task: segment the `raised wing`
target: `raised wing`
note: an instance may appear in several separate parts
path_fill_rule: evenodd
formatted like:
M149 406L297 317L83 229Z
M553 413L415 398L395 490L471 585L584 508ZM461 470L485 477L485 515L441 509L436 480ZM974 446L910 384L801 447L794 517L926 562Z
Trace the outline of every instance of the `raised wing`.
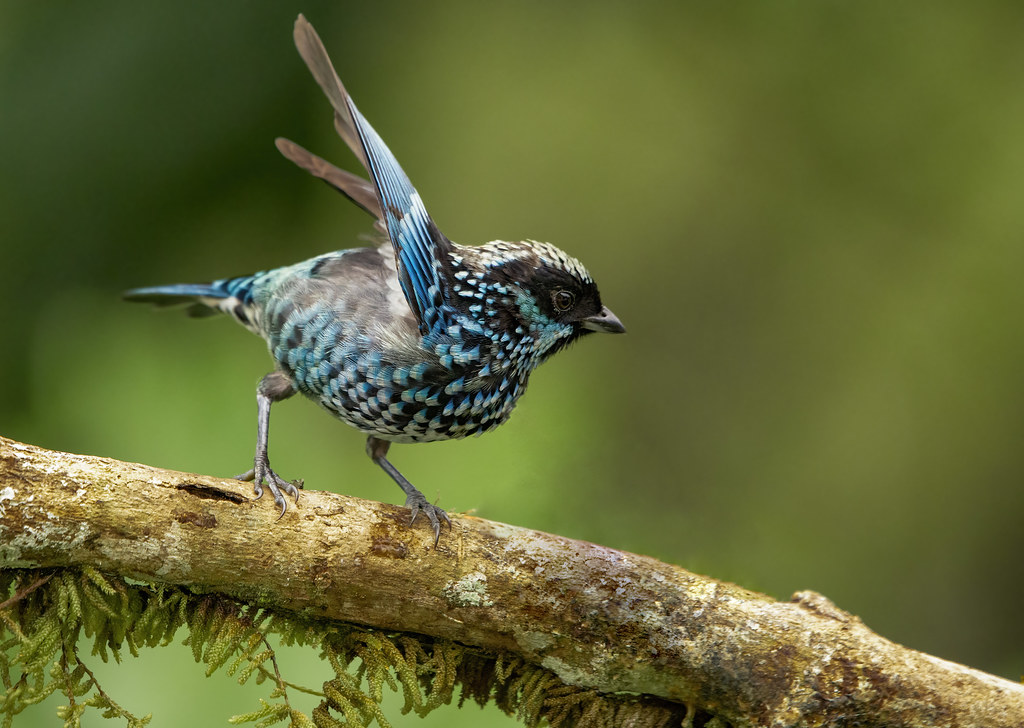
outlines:
M449 292L445 271L453 244L439 230L426 211L417 192L391 152L358 110L339 79L319 37L303 15L299 15L293 31L296 47L335 110L335 128L369 172L376 190L377 204L375 209L365 201L365 188L360 189L359 183L367 184L365 180L338 169L287 140L282 152L302 167L335 186L363 207L383 220L395 251L400 282L405 296L417 318L421 334L443 330L451 324L449 308L445 305Z
M384 217L375 186L367 180L355 174L339 168L288 139L279 136L275 141L278 150L288 159L311 174L323 180L344 194L355 203L372 215L383 225Z

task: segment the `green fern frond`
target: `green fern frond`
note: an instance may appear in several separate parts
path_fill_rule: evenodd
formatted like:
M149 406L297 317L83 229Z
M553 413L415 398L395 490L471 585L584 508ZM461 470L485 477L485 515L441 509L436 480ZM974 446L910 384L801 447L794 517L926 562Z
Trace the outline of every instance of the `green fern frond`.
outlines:
M230 718L232 724L252 723L258 728L286 722L293 728L390 725L380 706L386 689L403 695L402 713L424 714L452 702L457 687L461 687L459 705L469 699L482 705L490 701L531 728L546 720L553 728L610 728L624 724L641 728L684 720L683 707L659 704L656 709L640 698L617 698L566 685L548 671L511 653L479 651L448 641L315 620L265 607L253 607L216 594L195 594L174 585L135 583L88 568L55 570L50 577L31 570L0 570L0 604L18 592L22 595L0 611L0 728L11 727L14 715L60 690L69 700L57 712L67 728L79 727L88 708L99 710L104 717L123 720L129 728L143 728L151 716L134 717L104 692L77 655L80 636L93 640L92 653L106 661L109 652L117 661L124 646L135 656L139 647L169 646L182 626L189 631L184 641L208 676L222 668L242 685L254 676L258 685L270 680L270 689L257 710ZM320 691L294 685L281 677L269 636L281 644L317 649L328 675ZM290 706L287 693L292 690L320 696L321 702L308 716Z

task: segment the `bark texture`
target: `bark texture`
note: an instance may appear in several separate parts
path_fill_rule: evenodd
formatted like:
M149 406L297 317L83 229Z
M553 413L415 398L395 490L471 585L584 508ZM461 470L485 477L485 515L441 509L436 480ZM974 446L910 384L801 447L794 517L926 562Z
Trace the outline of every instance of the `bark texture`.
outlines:
M786 603L643 556L458 514L435 549L429 529L420 521L410 530L407 509L323 492L305 492L279 522L271 499L253 500L250 484L96 457L54 452L0 438L0 568L40 568L86 564L128 577L177 584L313 616L450 639L472 646L513 651L557 673L565 682L610 693L635 692L694 705L738 726L1024 727L1024 686L891 643L818 594L803 591Z

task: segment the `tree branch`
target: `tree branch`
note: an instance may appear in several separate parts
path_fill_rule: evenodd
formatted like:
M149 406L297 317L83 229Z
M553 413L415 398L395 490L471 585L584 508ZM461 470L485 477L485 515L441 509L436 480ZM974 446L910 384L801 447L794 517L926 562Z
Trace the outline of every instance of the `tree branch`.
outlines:
M210 591L311 616L434 636L481 648L512 651L555 672L565 682L610 693L635 692L696 706L740 726L843 725L928 726L1024 726L1024 686L887 642L820 595L802 591L788 604L636 554L456 514L435 550L431 532L420 523L410 530L407 509L323 492L306 492L279 522L272 502L252 500L249 484L106 459L50 451L0 438L0 568L35 568L86 565L124 576Z

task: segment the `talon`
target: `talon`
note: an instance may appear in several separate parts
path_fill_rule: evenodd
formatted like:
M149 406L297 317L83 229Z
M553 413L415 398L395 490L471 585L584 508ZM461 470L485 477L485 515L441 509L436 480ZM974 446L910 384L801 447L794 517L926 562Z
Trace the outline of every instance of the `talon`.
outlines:
M371 436L367 439L367 452L371 459L383 469L399 486L407 496L405 504L411 511L410 528L414 523L421 510L425 513L435 534L435 547L439 541L440 531L440 519L444 519L451 530L451 522L444 510L428 502L421 492L414 487L386 458L386 454L390 445L388 441Z
M435 506L431 505L429 510L425 509L434 532L435 536L434 546L436 547L439 542L441 527L441 520L443 519L451 529L451 523L445 511Z
M282 479L278 484L283 490L294 497L297 503L299 496L299 491L294 482L289 482Z
M441 508L426 501L422 494L416 493L408 497L406 501L406 506L410 508L411 512L410 528L415 522L421 511L426 516L435 535L435 548L439 541L442 519L448 526L450 530L452 525L447 513Z
M275 504L280 508L280 513L276 520L280 520L287 511L287 501L281 490L294 497L297 505L299 497L299 491L296 484L285 480L269 467L269 463L265 456L261 458L258 453L255 462L255 467L251 470L238 476L238 480L251 480L253 484L253 489L257 500L263 496L265 486L269 489L274 499Z

